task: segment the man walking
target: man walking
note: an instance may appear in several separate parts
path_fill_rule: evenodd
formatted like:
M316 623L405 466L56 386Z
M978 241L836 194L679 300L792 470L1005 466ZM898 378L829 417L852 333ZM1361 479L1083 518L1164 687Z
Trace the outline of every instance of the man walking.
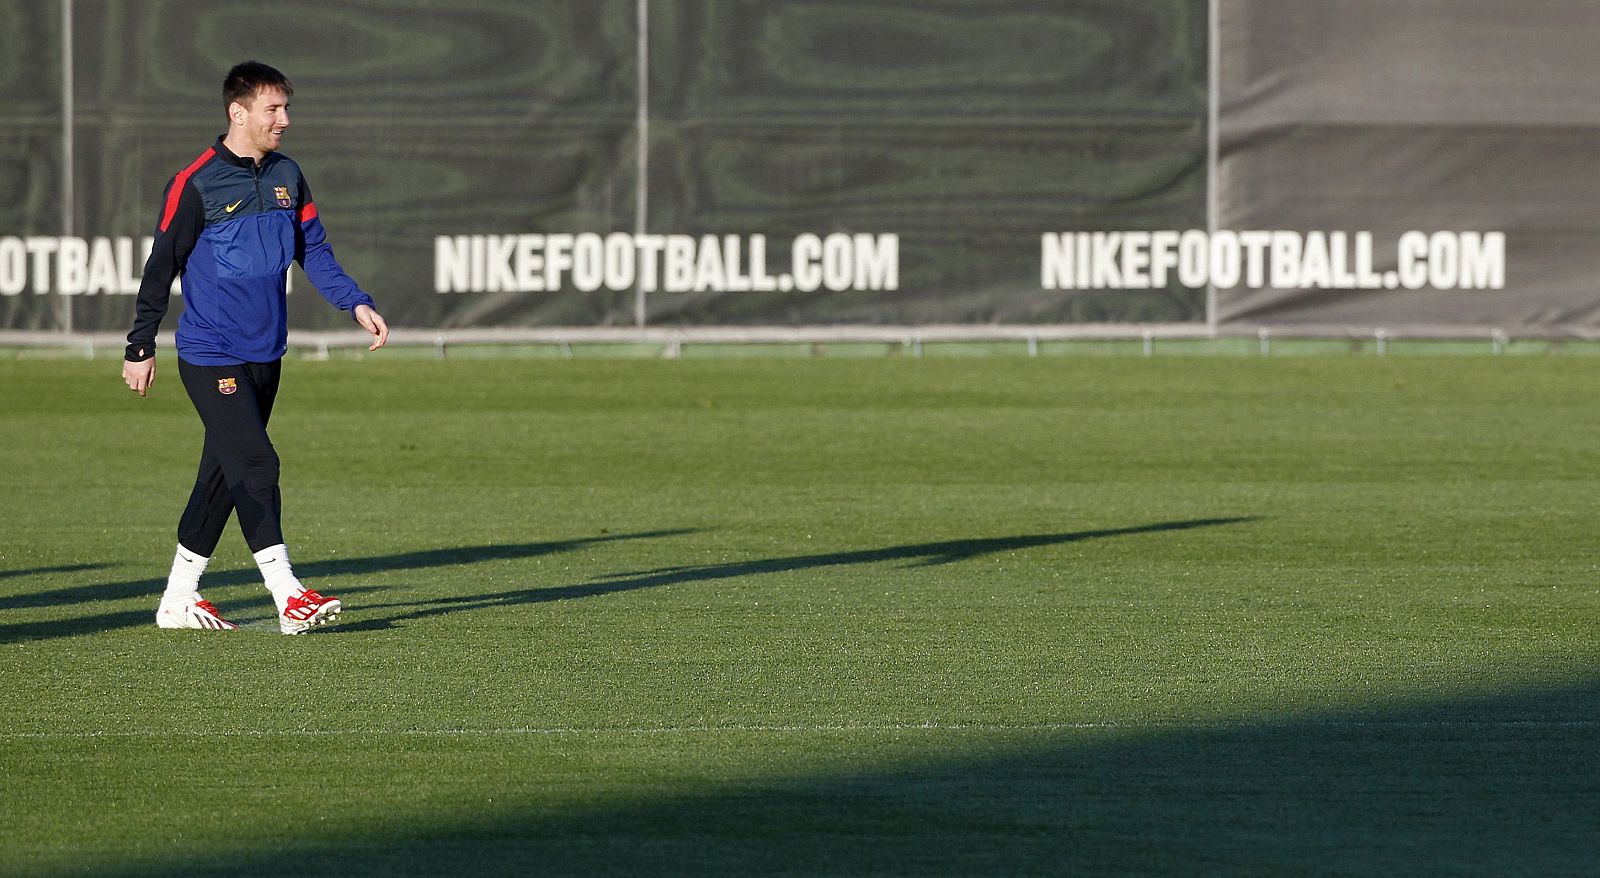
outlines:
M293 573L282 532L278 457L265 430L278 388L282 358L287 349L286 272L292 259L299 262L321 295L374 335L373 352L385 344L389 329L370 298L340 267L326 239L311 193L297 164L277 151L287 126L292 84L279 70L252 60L232 68L223 85L228 131L169 181L163 200L154 247L144 270L123 367L123 381L143 398L156 378L155 341L174 277L182 276L185 305L176 333L179 376L206 428L197 480L179 523L177 553L155 618L161 628L235 630L199 592L199 580L233 512L276 605L281 632L295 635L337 619L341 602L304 587Z

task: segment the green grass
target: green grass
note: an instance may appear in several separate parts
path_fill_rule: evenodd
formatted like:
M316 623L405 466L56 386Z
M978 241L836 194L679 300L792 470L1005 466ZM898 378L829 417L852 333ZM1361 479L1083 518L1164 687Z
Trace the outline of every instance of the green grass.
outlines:
M1290 357L687 358L680 361L408 358L289 362L272 435L284 459L285 524L300 574L349 605L344 626L295 639L277 636L242 540L231 530L207 574L206 595L247 626L239 634L158 631L151 622L199 445L199 427L168 359L150 400L128 394L110 361L0 359L0 874L881 873L1577 874L1600 862L1600 607L1595 526L1600 376L1584 357Z

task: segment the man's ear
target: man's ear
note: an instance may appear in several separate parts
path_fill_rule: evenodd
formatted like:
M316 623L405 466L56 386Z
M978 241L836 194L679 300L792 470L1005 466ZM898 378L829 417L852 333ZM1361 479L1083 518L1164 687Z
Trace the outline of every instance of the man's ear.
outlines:
M248 109L237 101L230 103L228 116L233 124L243 124L248 116Z

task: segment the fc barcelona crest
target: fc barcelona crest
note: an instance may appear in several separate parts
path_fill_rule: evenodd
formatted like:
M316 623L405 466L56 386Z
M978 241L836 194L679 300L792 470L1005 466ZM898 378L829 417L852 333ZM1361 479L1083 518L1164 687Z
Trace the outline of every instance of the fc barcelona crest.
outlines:
M226 395L233 395L237 390L236 379L232 377L222 378L218 380L218 389L221 394Z
M274 195L279 206L285 208L293 207L293 203L286 186L279 186L274 188Z

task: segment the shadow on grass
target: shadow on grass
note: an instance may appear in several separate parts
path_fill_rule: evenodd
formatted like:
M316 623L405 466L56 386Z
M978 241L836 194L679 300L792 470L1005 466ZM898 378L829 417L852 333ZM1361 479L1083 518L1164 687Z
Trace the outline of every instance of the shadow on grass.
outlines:
M0 570L0 579L4 579L28 576L78 572L105 568L110 565L99 563L83 563L77 564L16 570Z
M121 628L153 624L154 605L165 585L165 578L149 578L74 586L0 597L0 610L43 608L136 598L148 598L150 608L51 620L0 623L0 643L29 639L76 636ZM297 574L308 582L323 578L380 574L384 572L527 558L577 550L609 542L677 536L694 531L676 529L551 541L455 547L350 559L329 559L294 565ZM206 590L261 582L256 571L245 569L207 574L203 586ZM18 572L14 575L43 574L95 569L105 565L90 564ZM380 590L378 586L341 586L338 593L344 595Z
M333 840L279 832L275 840L222 854L173 847L137 868L117 868L100 874L255 875L291 870L298 875L544 874L829 875L889 874L1592 875L1600 862L1599 685L1584 685L1413 704L1268 717L1208 726L1085 727L1025 731L940 729L717 731L465 737L370 742L392 778L434 776L442 748L475 773L446 783L437 803L398 797L403 815L372 806L340 824ZM562 760L575 751L605 764L658 766L641 774L620 803L563 809L561 785L589 782ZM729 747L766 749L775 765L799 749L831 766L777 779L730 780L714 771ZM657 764L665 755L677 766L666 776Z
M1173 521L1123 528L937 542L701 566L667 568L620 574L595 582L443 597L423 601L362 605L361 611L400 611L350 621L318 634L355 634L392 627L394 622L473 610L583 598L656 587L829 567L902 561L913 567L948 564L1002 552L1115 537L1153 534L1252 522L1253 516ZM535 557L617 541L680 536L693 530L675 529L545 542L446 548L365 558L323 560L296 566L296 572L309 581L321 578ZM14 622L0 625L0 643L29 639L75 636L150 624L154 608L52 620ZM164 584L163 579L145 579L78 586L0 598L0 609L36 608L138 597L157 598ZM255 571L237 570L207 577L205 589L257 582ZM377 587L339 587L341 595L373 590Z
M909 567L944 565L1008 551L1067 544L1089 540L1160 533L1252 522L1254 517L1230 517L1167 522L1131 527L997 538L944 541L853 551L826 553L710 565L665 568L620 574L592 583L542 587L439 598L421 601L371 605L370 610L398 610L402 612L337 629L347 633L384 628L394 622L464 611L574 599L659 587L833 567L903 561Z

